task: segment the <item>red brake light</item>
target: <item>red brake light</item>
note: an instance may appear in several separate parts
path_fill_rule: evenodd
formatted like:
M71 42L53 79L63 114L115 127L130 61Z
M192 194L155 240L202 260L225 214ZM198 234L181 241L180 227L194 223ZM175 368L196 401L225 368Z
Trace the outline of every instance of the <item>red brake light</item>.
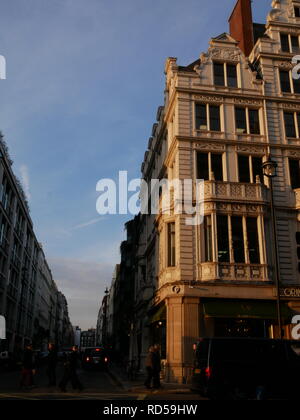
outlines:
M97 347L96 352L99 352L101 350L98 348Z
M104 360L105 362L106 364L108 362L108 358L106 356Z
M212 371L211 367L207 367L205 370L205 374L208 380L209 379L210 379L212 372Z

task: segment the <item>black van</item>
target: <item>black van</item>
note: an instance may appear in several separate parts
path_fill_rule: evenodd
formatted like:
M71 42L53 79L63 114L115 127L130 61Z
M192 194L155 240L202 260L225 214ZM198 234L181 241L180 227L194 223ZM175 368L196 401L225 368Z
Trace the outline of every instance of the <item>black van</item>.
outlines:
M300 342L281 340L246 338L202 338L194 346L194 364L192 380L192 389L198 391L204 396L215 399L265 399L270 398L299 399L300 390L299 386L300 370Z

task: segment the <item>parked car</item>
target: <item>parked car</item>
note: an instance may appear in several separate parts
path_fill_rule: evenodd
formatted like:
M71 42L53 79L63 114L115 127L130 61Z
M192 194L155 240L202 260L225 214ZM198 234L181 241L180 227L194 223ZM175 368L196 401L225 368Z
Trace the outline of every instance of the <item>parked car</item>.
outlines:
M109 358L106 350L102 347L88 347L90 348L85 348L82 355L82 367L85 369L106 369L108 366Z
M203 395L215 399L256 399L279 398L289 399L298 398L297 392L300 373L300 342L283 340L240 338L202 338L194 346L194 364L192 380L192 389L198 391Z

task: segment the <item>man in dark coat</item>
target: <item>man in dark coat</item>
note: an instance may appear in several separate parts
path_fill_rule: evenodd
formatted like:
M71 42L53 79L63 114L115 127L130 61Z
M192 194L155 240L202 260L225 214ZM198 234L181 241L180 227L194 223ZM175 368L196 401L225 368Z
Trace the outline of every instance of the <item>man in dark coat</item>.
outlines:
M155 344L153 348L153 387L157 389L161 387L160 381L161 363L160 346L156 344Z
M27 345L25 348L23 355L22 366L21 374L20 387L23 388L24 386L29 388L33 386L33 375L35 367L33 350L31 345Z
M83 390L83 386L80 381L78 377L77 371L79 362L78 346L73 346L72 351L69 355L64 363L64 374L62 380L59 385L62 391L62 392L66 392L66 387L69 381L71 381L73 389L75 390L79 390L79 391Z
M54 344L50 343L49 343L48 347L49 353L47 359L47 373L49 381L49 386L55 386L56 384L56 377L57 357L57 352Z
M146 359L145 364L147 375L147 376L146 380L144 384L147 389L149 389L151 388L151 384L153 377L154 359L154 350L153 346L151 346L148 351L148 353Z

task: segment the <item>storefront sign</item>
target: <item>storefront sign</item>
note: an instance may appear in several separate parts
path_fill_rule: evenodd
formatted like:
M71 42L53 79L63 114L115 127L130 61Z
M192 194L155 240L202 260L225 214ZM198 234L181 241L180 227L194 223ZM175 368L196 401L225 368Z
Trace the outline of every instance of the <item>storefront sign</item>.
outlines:
M300 288L282 288L280 291L280 293L281 297L298 298L300 298Z

